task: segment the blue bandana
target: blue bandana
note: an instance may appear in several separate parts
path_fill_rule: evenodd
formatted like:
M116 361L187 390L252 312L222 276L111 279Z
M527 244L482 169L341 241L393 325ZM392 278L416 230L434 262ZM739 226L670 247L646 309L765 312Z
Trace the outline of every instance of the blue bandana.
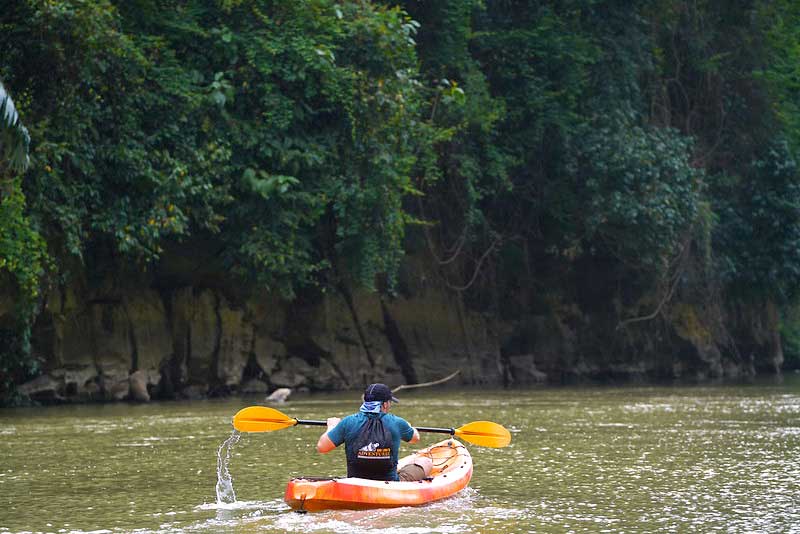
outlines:
M360 408L360 412L367 413L380 413L381 409L382 401L364 401Z

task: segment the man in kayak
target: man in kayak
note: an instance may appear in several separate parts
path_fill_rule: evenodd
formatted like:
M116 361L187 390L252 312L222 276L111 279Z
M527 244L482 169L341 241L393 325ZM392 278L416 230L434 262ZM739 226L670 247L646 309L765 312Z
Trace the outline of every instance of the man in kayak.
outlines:
M327 431L318 439L317 450L321 453L326 453L345 443L347 462L347 476L378 480L411 481L422 480L430 475L433 461L429 458L421 458L397 471L398 455L401 439L412 444L418 442L420 438L418 431L402 418L388 413L393 403L400 402L393 395L389 387L384 384L377 383L367 386L359 412L340 419L335 417L327 419Z

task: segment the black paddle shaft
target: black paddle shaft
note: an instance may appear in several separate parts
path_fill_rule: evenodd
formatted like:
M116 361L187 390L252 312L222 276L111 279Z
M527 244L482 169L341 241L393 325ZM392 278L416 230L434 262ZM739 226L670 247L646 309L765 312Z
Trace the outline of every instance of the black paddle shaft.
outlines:
M455 428L446 428L424 427L414 427L417 431L422 432L442 433L446 434L455 435Z
M417 431L422 432L440 433L452 435L455 435L455 429L453 428L420 427L414 427ZM327 426L327 422L319 420L300 420L296 419L296 424L302 425L323 426Z
M302 425L323 426L327 426L327 421L315 420L301 420L295 419L296 423L297 424Z

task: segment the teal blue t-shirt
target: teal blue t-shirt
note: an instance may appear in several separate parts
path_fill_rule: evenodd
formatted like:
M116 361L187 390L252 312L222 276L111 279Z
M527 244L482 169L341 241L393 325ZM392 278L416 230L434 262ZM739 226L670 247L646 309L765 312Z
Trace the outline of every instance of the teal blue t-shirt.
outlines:
M399 456L400 439L407 442L413 437L414 431L407 421L402 418L389 413L373 414L367 414L360 412L343 418L328 434L329 439L337 446L346 443L346 453L348 457L355 452L350 449L352 443L357 437L361 428L365 424L368 417L381 417L383 425L390 433L392 437L391 458L393 466L391 474L393 480L399 480L396 468Z

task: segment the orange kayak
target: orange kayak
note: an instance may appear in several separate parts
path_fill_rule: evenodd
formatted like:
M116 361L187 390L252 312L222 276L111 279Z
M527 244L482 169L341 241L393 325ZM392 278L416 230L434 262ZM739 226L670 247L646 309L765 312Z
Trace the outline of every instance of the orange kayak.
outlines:
M331 509L364 509L419 505L449 497L466 487L471 479L473 468L471 456L464 445L452 438L427 447L399 460L398 470L420 456L430 457L433 461L433 470L430 479L412 482L392 481L380 481L357 478L295 478L289 481L286 490L284 500L292 508L299 511L317 511Z

